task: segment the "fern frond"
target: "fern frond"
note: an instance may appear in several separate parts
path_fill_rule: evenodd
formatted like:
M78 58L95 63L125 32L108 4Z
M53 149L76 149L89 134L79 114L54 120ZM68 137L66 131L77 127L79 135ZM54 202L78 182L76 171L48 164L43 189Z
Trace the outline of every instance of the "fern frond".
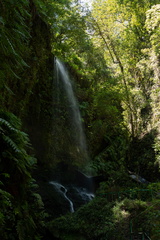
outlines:
M15 95L11 89L5 84L4 85L5 89L9 92L9 94Z
M5 204L9 206L10 204L10 199L12 199L13 198L11 194L10 193L5 191L1 189L0 188L0 193L1 199L5 199L6 200Z
M2 118L0 118L0 126L4 125L11 131L15 131L13 132L19 133L20 131L15 128L6 120Z
M41 197L38 193L32 193L32 195L34 198L38 207L41 208L45 207L44 206L44 204Z
M0 182L0 186L4 186L3 182L1 180Z
M16 227L16 230L18 235L18 239L23 240L25 237L24 223L25 222L21 219L20 221L19 219Z
M3 36L5 36L9 46L10 46L10 50L11 49L13 54L17 56L17 54L11 42L7 36L5 35Z
M11 138L3 134L2 137L5 142L15 151L13 152L20 153L21 153L20 149L18 147Z
M2 173L1 175L5 177L6 178L10 178L10 175L7 173Z

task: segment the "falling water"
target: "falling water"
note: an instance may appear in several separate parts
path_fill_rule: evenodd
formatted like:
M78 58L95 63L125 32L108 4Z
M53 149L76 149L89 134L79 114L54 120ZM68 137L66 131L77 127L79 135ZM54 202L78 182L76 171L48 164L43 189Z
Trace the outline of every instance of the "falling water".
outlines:
M66 194L67 194L67 190L64 186L57 182L51 181L50 184L52 184L57 192L62 195L63 195L65 199L69 202L70 208L70 212L72 212L73 214L74 210L74 209L72 201L68 198Z
M80 111L79 110L78 104L74 94L72 85L70 79L69 75L63 63L58 59L56 59L56 74L59 79L55 81L62 81L63 86L68 102L68 108L70 109L71 125L72 137L75 143L77 153L81 154L82 152L86 159L87 157L88 159L87 152L85 135L83 129Z

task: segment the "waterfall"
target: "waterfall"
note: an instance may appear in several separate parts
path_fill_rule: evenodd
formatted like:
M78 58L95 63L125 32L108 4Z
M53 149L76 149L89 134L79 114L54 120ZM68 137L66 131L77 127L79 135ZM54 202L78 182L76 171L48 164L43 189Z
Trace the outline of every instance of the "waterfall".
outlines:
M76 151L78 155L82 155L84 159L82 160L87 160L88 158L86 143L86 140L83 128L80 111L78 105L77 101L75 97L71 81L69 75L65 66L60 60L56 58L55 62L56 68L56 77L57 77L56 81L56 85L60 87L61 84L62 86L60 90L58 88L57 92L62 91L60 92L64 92L64 95L60 97L63 99L63 102L65 98L67 102L68 113L70 121L70 128L69 126L70 136L68 137L72 138L68 141L68 145L70 141L73 149L73 143L74 145L74 151Z
M52 123L49 127L51 131L48 140L50 141L49 158L51 164L46 168L37 170L37 181L39 181L41 195L46 209L50 216L57 217L65 214L69 211L72 213L82 206L90 201L94 198L94 191L92 178L86 176L77 170L78 169L88 170L89 158L88 158L85 135L83 129L80 112L76 98L74 94L74 87L72 86L72 82L65 66L59 59L54 59L54 65L51 92L52 90L52 103L51 111L45 113L50 115L52 119ZM42 178L38 177L42 175Z
M57 163L56 167L56 171L52 178L48 182L51 188L52 193L55 198L56 204L60 206L61 210L60 211L64 212L64 207L67 212L69 207L70 212L74 213L81 205L85 204L90 201L94 198L94 194L92 192L92 183L89 178L85 176L81 173L74 169L75 166L79 168L83 169L88 166L89 160L87 152L86 141L80 112L77 100L74 94L74 88L71 79L65 66L60 60L56 58L54 62L53 93L53 126L52 130L53 148L53 153L54 163ZM64 205L62 204L64 201Z
M50 184L52 184L57 192L62 195L63 195L65 199L69 202L70 208L70 212L72 212L73 214L74 210L74 209L72 201L68 198L66 194L67 194L67 190L64 186L57 182L53 181L51 181Z

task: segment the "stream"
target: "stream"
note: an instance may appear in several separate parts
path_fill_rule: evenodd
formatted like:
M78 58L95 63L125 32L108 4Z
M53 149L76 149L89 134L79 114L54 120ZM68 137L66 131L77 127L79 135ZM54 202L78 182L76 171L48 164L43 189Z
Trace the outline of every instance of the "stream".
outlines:
M55 181L51 181L49 182L53 187L53 191L56 191L58 195L62 196L65 199L63 200L67 200L69 204L68 207L70 209L68 209L72 214L75 211L74 206L81 205L86 203L90 201L94 198L94 193L88 192L86 188L82 187L79 187L75 186L72 184L65 186Z

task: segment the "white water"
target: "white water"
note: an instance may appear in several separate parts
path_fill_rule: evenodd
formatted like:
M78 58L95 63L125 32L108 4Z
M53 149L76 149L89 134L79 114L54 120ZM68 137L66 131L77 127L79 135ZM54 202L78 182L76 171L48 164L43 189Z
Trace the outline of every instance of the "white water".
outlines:
M69 202L70 206L70 212L72 212L73 214L74 210L74 209L72 201L68 198L66 194L67 194L67 190L64 186L57 182L53 181L51 181L50 184L52 184L57 192L64 196L65 199Z
M88 202L92 200L95 196L93 193L89 193L86 188L78 187L74 187L74 188L77 193L81 198L83 201Z
M88 192L86 188L74 186L72 184L66 188L66 187L58 182L54 181L50 181L49 183L53 186L56 192L64 197L69 203L70 209L69 209L72 214L75 211L74 208L73 202L71 200L67 195L70 191L73 193L73 188L74 190L74 196L77 196L78 201L82 202L82 204L88 203L89 201L94 200L92 199L96 196L92 193Z
M61 148L62 154L64 145L62 144L64 140L64 142L67 147L67 151L72 154L69 156L74 156L75 161L80 157L83 161L83 163L88 164L87 160L89 160L87 151L86 142L81 116L77 100L76 100L71 82L69 75L65 66L60 60L56 58L55 61L55 86L54 84L55 90L55 101L57 104L57 110L60 105L60 110L57 120L59 116L66 120L65 123L68 124L65 128L64 134L70 134L63 138L65 139L61 139L61 135L57 133L53 135L57 137L56 141ZM80 188L67 185L67 188L60 183L55 181L51 181L50 184L52 184L55 190L59 194L65 198L69 203L70 208L70 212L74 213L74 208L76 209L78 205L76 201L80 201L84 204L88 202L94 198L94 194L87 191L87 189L80 187ZM64 153L66 150L64 147ZM74 201L74 207L72 201ZM73 147L74 148L70 148L70 146Z
M77 151L78 153L82 153L88 158L86 145L86 141L84 132L82 124L81 116L76 98L75 97L70 79L70 78L66 69L64 65L60 60L56 58L56 68L57 76L60 77L60 78L63 83L64 88L68 99L68 106L71 110L71 114L72 120L71 118L72 129L75 141L76 141L76 145Z

